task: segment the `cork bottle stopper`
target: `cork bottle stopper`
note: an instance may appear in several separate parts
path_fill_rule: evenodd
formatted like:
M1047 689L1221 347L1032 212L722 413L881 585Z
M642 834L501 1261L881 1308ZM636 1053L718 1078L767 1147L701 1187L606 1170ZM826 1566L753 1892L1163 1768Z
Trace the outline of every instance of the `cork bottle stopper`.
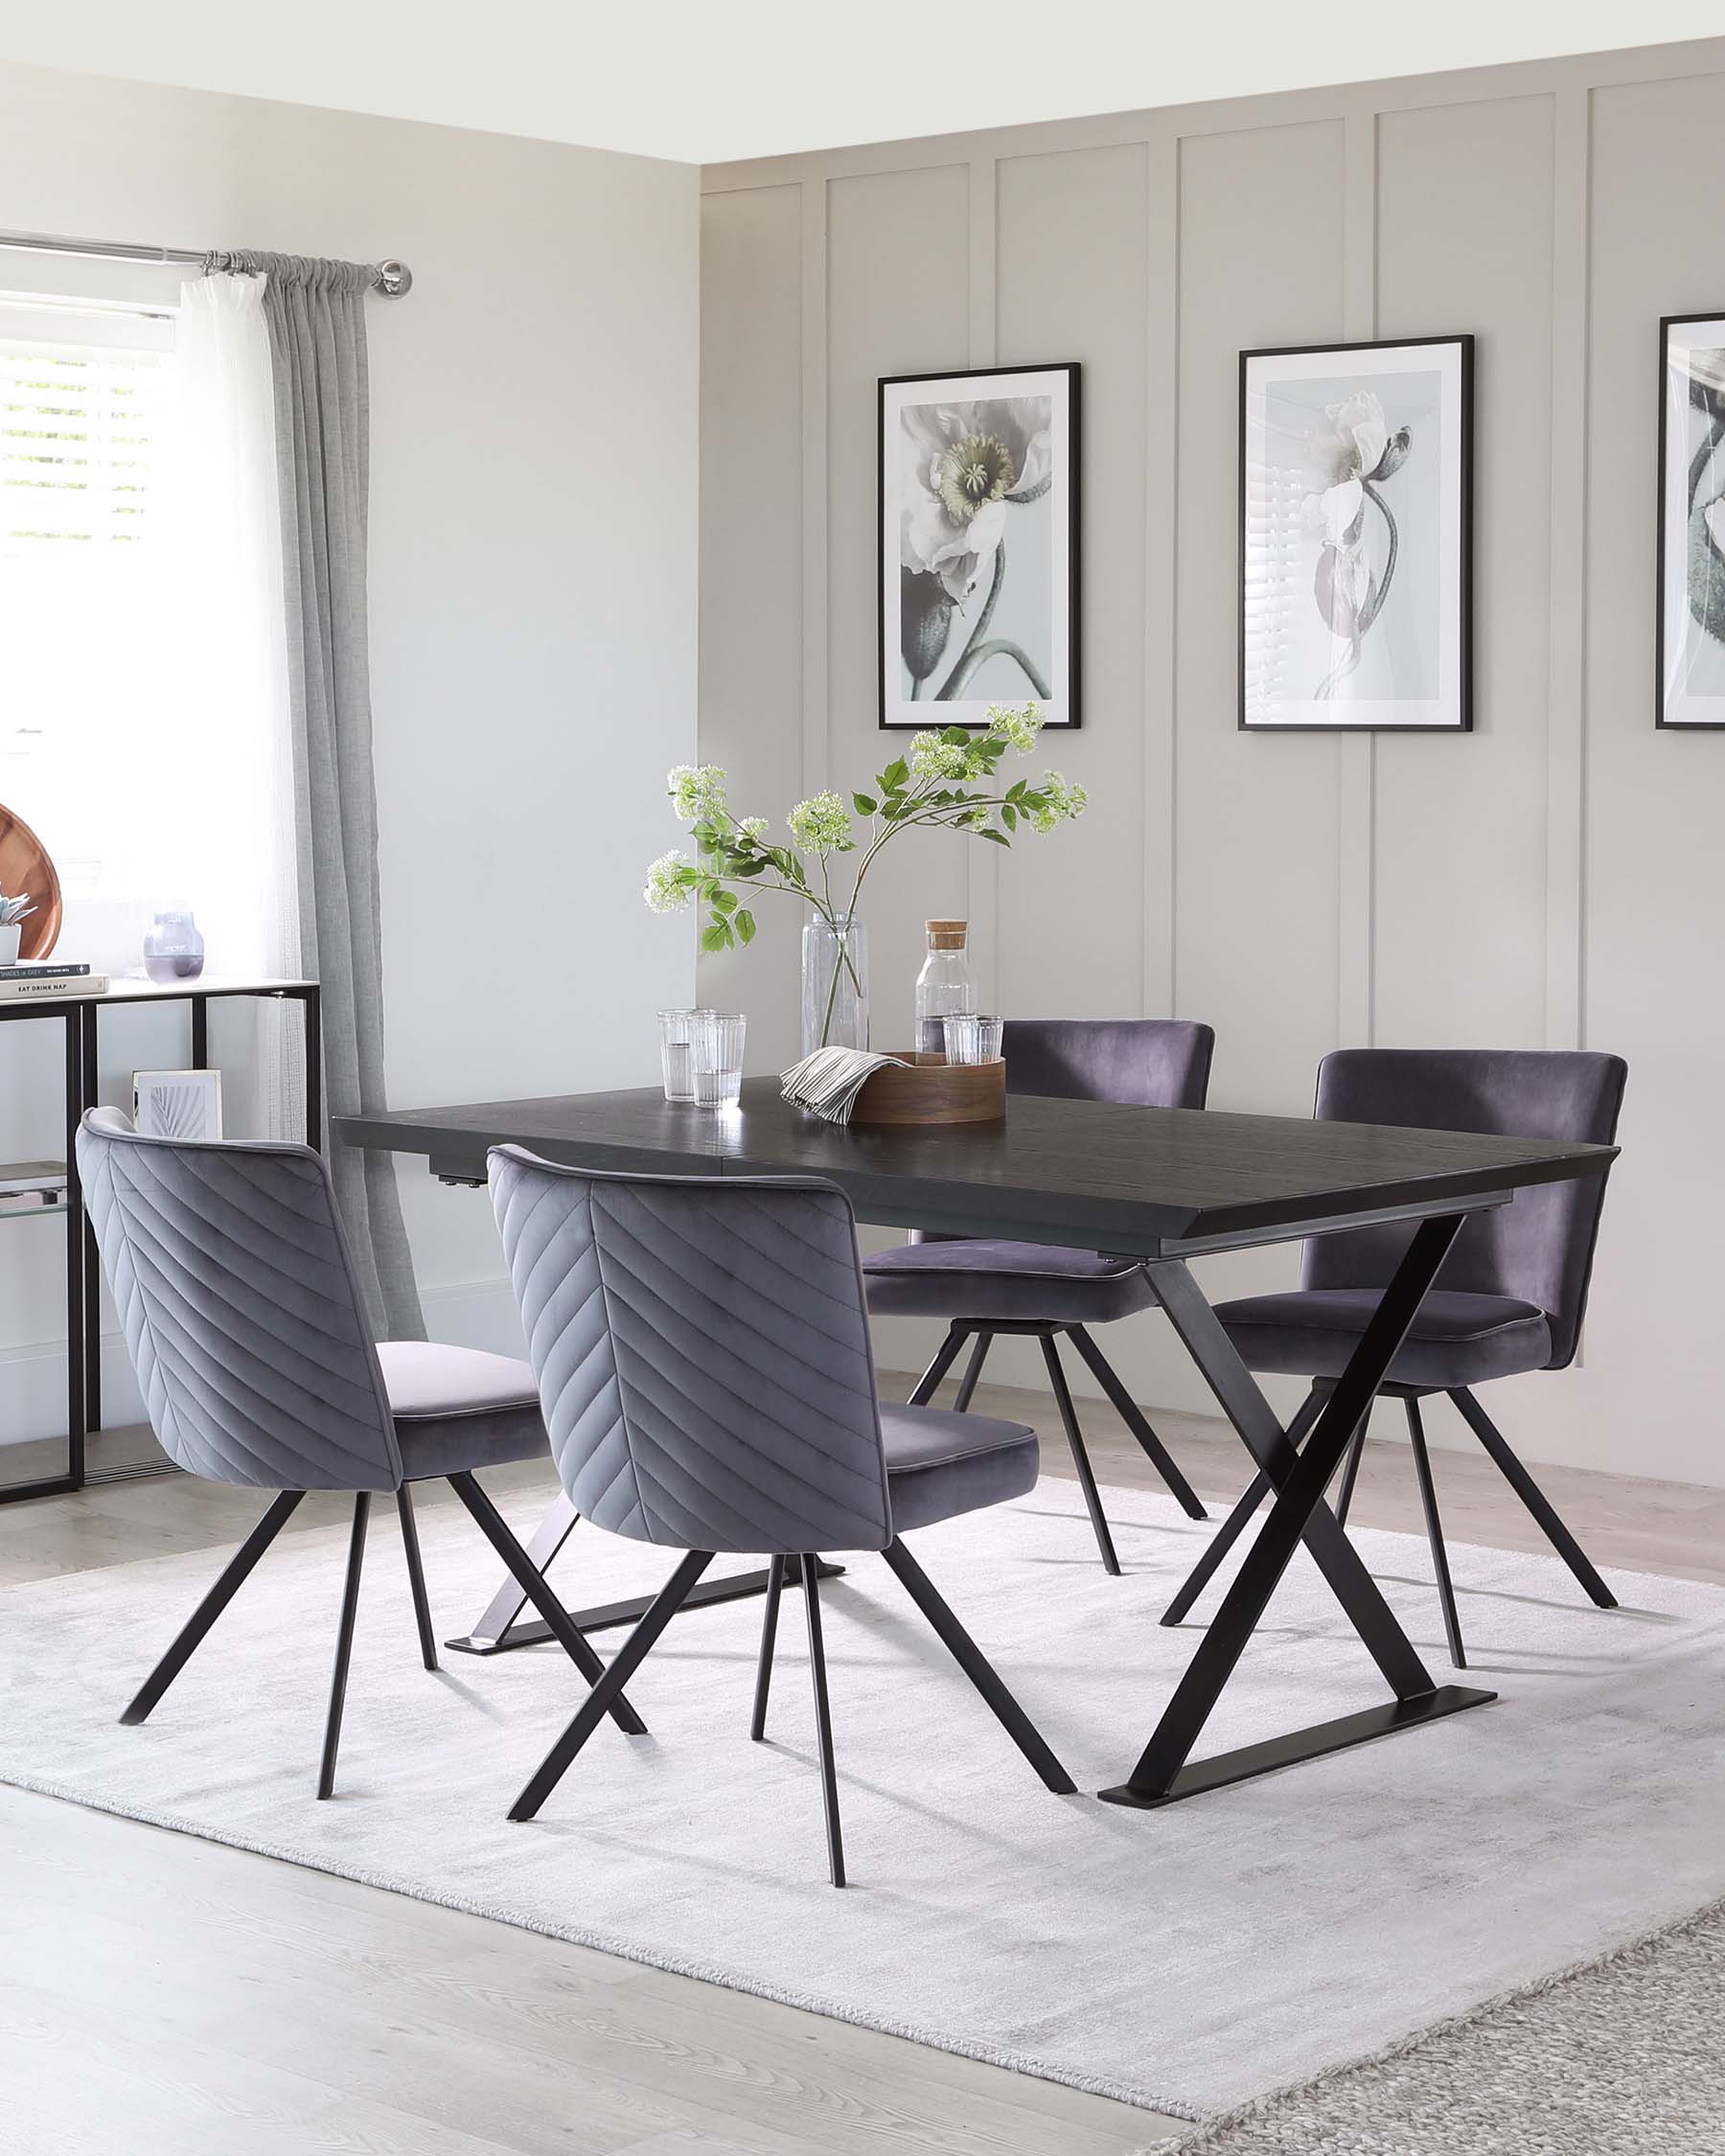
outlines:
M931 950L961 950L966 947L968 921L961 919L930 919L925 924Z

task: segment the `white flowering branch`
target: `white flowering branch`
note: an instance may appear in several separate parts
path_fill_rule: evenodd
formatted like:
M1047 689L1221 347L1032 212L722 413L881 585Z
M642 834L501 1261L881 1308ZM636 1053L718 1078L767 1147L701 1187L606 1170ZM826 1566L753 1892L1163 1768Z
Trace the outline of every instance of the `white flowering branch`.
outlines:
M1085 812L1087 791L1052 770L1001 787L996 769L1006 752L1032 753L1043 723L1038 706L989 706L987 731L978 736L957 725L915 734L909 750L875 776L873 792L853 792L850 808L831 790L794 805L787 818L791 844L770 842L766 818L735 818L725 800L725 773L718 766L678 767L668 776L668 791L679 819L689 825L697 858L673 848L650 865L644 896L656 912L679 910L696 901L707 909L702 948L714 952L752 942L757 927L748 900L757 890L775 891L808 904L834 932L843 967L860 989L842 924L857 912L864 879L883 849L899 832L917 826L949 828L1007 847L1021 829L1047 832ZM835 897L830 867L834 856L861 854L847 897ZM867 824L860 837L852 811ZM818 884L811 877L810 860L818 864Z

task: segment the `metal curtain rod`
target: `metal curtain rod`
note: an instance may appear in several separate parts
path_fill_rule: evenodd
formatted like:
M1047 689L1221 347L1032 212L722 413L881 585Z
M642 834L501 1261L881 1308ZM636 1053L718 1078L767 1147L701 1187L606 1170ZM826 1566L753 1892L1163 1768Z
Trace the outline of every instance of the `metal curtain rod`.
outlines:
M204 266L226 260L224 250L195 250L159 246L150 246L14 232L0 232L0 247L74 257L122 260L167 265L176 264ZM412 287L412 272L399 260L387 259L369 266L373 288L389 297L402 296Z

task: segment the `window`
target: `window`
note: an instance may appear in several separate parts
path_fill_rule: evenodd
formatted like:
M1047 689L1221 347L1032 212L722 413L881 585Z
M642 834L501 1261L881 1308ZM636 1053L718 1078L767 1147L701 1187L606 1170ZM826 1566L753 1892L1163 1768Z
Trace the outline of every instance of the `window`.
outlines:
M37 829L55 859L69 907L81 901L131 914L153 899L150 805L174 763L163 721L173 650L172 593L165 579L163 497L173 365L173 320L169 312L0 300L0 796Z

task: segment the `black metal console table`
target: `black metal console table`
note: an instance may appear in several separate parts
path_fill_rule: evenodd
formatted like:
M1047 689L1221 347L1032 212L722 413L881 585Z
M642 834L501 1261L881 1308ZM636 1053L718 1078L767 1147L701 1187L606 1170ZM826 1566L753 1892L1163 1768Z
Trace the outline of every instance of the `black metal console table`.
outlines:
M82 1201L75 1156L75 1137L83 1112L96 1104L100 1014L108 1007L184 1003L190 1006L190 1067L208 1067L208 1006L212 1000L252 998L299 1002L305 1013L306 1142L321 1149L323 1119L320 991L317 983L302 979L201 977L181 983L118 980L101 994L80 993L74 980L53 994L0 999L0 1022L58 1020L63 1027L66 1172L64 1203L49 1208L65 1216L67 1338L67 1472L0 1487L0 1502L68 1492L108 1477L86 1474L86 1439L102 1428L100 1263Z

